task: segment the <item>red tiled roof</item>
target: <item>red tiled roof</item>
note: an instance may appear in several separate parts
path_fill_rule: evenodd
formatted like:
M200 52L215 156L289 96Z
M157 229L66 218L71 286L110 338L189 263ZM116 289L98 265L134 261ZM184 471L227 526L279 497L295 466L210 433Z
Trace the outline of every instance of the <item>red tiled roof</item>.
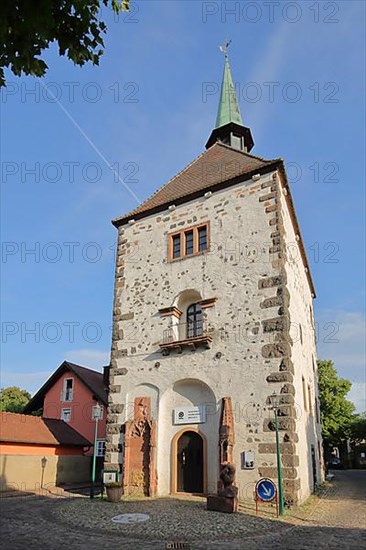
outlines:
M62 420L52 419L15 413L0 412L0 442L25 443L42 445L63 446L81 446L79 447L92 446L90 442Z
M49 389L66 370L71 371L86 385L96 398L106 405L108 404L108 397L107 390L104 383L102 373L65 361L64 361L32 398L24 408L23 412L30 413L43 407L44 396Z
M232 148L217 141L213 146L208 149L164 185L134 210L113 221L114 225L118 226L135 217L141 218L153 211L157 211L170 204L186 202L197 193L205 191L219 184L233 180L241 176L255 172L282 162L280 159L267 160Z

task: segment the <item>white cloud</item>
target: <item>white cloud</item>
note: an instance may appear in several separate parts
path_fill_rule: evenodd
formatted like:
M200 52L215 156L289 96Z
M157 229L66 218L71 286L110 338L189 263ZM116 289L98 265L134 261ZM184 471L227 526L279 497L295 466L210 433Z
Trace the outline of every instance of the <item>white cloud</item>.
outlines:
M291 55L293 43L294 25L283 23L275 28L268 41L261 57L258 61L255 66L254 72L248 77L247 81L257 83L263 88L263 82L278 82L283 69L286 65L289 55ZM271 110L273 111L273 105L267 101L258 101L260 102L250 104L252 122L251 126L256 130L257 141L261 134L264 134L267 123ZM246 114L244 111L244 119ZM290 49L289 44L292 44Z
M65 354L65 360L69 361L76 364L79 364L88 368L101 371L102 367L109 364L110 357L110 353L105 351L99 350L95 350L86 348L84 349L74 350L70 351Z
M366 382L357 382L353 384L351 390L348 395L347 398L355 404L357 412L362 412L366 411Z
M365 343L365 327L366 323L364 314L360 312L351 312L329 309L320 311L317 315L315 320L319 323L318 352L319 358L332 360L339 375L350 380L353 386L348 398L354 402L359 411L365 409L365 366L366 362Z
M1 371L1 387L16 386L26 390L33 394L40 388L49 377L52 373L51 371L27 372L26 373L22 372L7 371Z

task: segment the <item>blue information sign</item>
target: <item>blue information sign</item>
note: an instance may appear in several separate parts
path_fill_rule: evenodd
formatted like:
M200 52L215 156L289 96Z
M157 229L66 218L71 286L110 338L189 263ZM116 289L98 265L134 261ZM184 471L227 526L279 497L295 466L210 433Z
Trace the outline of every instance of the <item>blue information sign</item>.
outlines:
M273 500L276 496L276 486L272 480L267 478L261 478L256 484L255 490L257 495L260 500L269 502Z

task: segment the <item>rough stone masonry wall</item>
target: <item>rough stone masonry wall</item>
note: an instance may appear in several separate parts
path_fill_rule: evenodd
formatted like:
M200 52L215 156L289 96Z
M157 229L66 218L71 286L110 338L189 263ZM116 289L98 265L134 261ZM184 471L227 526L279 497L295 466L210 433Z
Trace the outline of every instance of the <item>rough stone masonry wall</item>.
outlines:
M115 376L122 375L128 370L124 367L118 368L118 360L123 355L118 348L118 342L124 337L120 333L119 322L124 320L124 316L121 312L123 291L125 284L125 265L127 252L130 245L125 237L125 230L121 226L118 231L115 274L114 296L113 309L113 325L110 368L109 379L109 391L105 446L105 468L116 470L120 469L121 456L118 456L121 451L120 437L122 424L124 423L123 413L125 408L124 404L120 402L116 402L115 396L121 393L121 386L115 383Z
M317 399L318 394L315 329L313 313L313 299L312 290L309 285L307 270L301 256L299 246L299 237L296 233L287 204L289 198L283 180L279 187L279 201L281 205L283 228L287 245L285 257L285 267L287 275L287 287L291 296L289 307L291 320L292 350L292 360L294 367L294 379L296 410L296 429L298 437L297 452L299 459L298 475L301 480L299 498L302 502L314 490L311 453L311 446L314 446L316 462L316 476L318 484L324 480L324 473L321 465L323 460L322 453L322 442L319 409L317 414L316 408L320 406ZM302 379L304 379L306 392L304 396Z
M179 393L173 391L174 384L182 380L199 380L210 388L216 401L217 411L211 415L206 425L199 425L209 442L208 459L218 456L218 435L221 399L231 395L235 418L235 439L234 458L236 465L240 466L240 452L247 449L255 452L256 468L251 471L238 470L238 484L250 488L245 495L250 497L253 486L259 474L277 478L273 421L268 399L274 389L282 394L280 423L286 498L288 502L297 502L299 495L297 440L294 403L295 399L291 353L292 342L289 331L289 296L283 251L286 237L278 201L278 177L275 173L262 176L258 182L250 180L216 193L209 198L201 198L168 211L119 228L116 270L109 404L107 420L106 467L118 467L121 461L121 427L129 418L126 406L135 396L146 395L151 397L153 418L158 419L158 446L159 494L169 493L169 444L179 428L171 424L171 406L186 405ZM213 341L211 350L183 351L180 355L173 351L167 358L161 355L159 347L163 332L169 325L169 319L160 317L158 310L172 305L178 294L189 288L197 289L204 299L217 298L214 307L207 309L207 321L212 330ZM168 233L210 220L214 252L171 263L166 261ZM216 486L218 474L215 460L208 474L210 482ZM128 343L126 336L133 331L138 336L133 343ZM259 423L248 417L249 409L258 414ZM254 242L254 248L247 245Z
M284 494L286 504L296 504L298 500L298 493L300 485L297 468L299 464L299 458L296 451L296 445L298 438L296 431L295 390L293 383L294 367L291 359L293 342L290 333L290 327L291 321L289 308L291 297L287 287L287 275L285 266L286 248L286 236L284 230L280 199L279 179L277 171L272 176L272 181L262 184L263 192L259 197L259 201L263 203L264 208L271 231L271 242L270 251L273 267L278 270L278 275L271 278L265 278L259 281L260 288L273 288L273 296L262 301L261 306L273 315L262 322L263 332L272 334L272 342L263 346L262 353L264 358L277 358L277 368L266 377L269 392L268 400L273 391L281 394L278 423L279 425ZM260 468L260 476L272 478L277 478L277 471L276 466ZM259 452L264 454L275 453L275 443L259 445ZM273 417L266 417L264 421L263 429L273 431L274 427Z

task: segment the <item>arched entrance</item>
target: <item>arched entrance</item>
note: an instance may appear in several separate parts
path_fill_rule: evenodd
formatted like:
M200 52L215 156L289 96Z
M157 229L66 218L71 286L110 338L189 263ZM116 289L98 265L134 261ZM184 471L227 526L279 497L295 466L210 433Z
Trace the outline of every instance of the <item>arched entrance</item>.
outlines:
M174 491L179 492L204 494L204 481L205 473L204 469L205 457L204 441L201 435L196 431L188 429L178 435L174 447L175 460L173 466L175 470L174 474L175 482Z

